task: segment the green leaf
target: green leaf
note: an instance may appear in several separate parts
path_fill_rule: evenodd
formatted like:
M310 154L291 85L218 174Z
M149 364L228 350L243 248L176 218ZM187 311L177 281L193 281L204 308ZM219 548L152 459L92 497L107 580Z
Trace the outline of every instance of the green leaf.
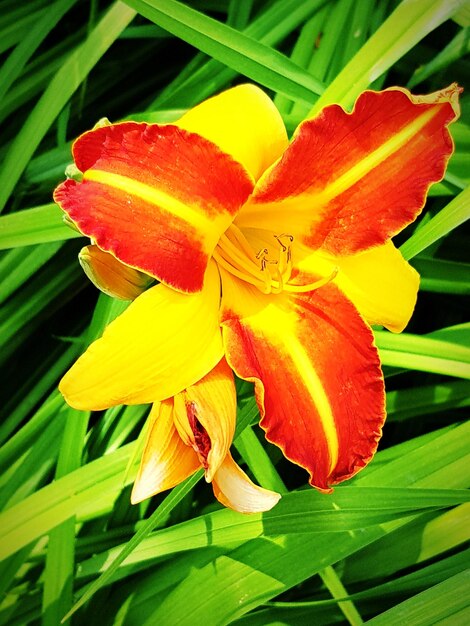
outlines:
M316 537L307 533L302 535L294 533L277 537L253 539L232 551L217 558L208 565L190 573L176 588L169 593L150 615L144 626L149 626L163 620L184 625L196 622L209 614L215 623L228 623L317 572L376 540L407 522L403 520L350 533L319 533ZM355 483L364 485L381 484L423 485L446 483L452 478L456 484L466 488L470 479L466 438L470 430L470 425L464 425L449 432L445 432L428 443L419 447L412 453L385 464L384 468L359 478ZM458 471L452 461L463 458ZM223 594L224 602L219 602ZM462 469L467 468L463 476Z
M27 246L40 243L59 241L75 238L82 237L80 233L65 224L63 220L63 212L54 202L38 207L28 209L0 217L0 249L4 249Z
M122 480L127 461L134 445L128 444L114 453L93 461L45 487L8 510L0 516L3 538L0 548L0 558L4 558L37 539L65 520L75 515L85 518L89 515L98 515L109 508L124 486L132 481L134 477L131 473L125 482Z
M369 580L373 577L379 580L391 576L397 572L436 557L467 543L470 538L470 528L468 523L470 511L470 504L463 504L452 509L438 514L433 512L416 518L413 522L401 527L380 539L375 543L355 553L353 558L348 558L345 565L345 573L344 580L348 584Z
M14 249L5 254L0 261L0 303L7 299L10 295L24 283L60 249L62 242L54 242L46 245L36 246Z
M10 148L0 171L0 211L2 210L29 160L49 128L68 100L80 85L97 62L134 17L136 12L118 1L111 8L93 30L85 42L75 50L57 72L31 113L13 142Z
M386 522L403 518L430 508L449 506L470 500L470 496L466 490L446 490L350 487L338 487L332 497L327 497L312 490L285 494L277 506L268 513L243 515L224 509L157 532L143 541L122 564L126 566L193 549L211 546L228 547L261 537L275 537L292 533L308 535L315 534L342 537L346 531L355 535L354 531ZM98 572L106 572L123 548L119 547L95 556L79 565L78 577L87 577Z
M95 593L110 580L115 572L125 560L145 538L158 523L168 515L168 514L178 503L194 486L202 477L203 472L201 470L194 474L172 490L149 518L145 522L139 530L125 546L120 553L102 575L80 598L65 617L66 620L72 615Z
M381 26L368 40L329 86L315 104L309 115L313 116L325 106L334 103L350 106L359 94L378 78L417 43L446 20L451 17L465 4L466 0L421 0L417 2L413 0L403 0L395 10Z
M210 59L204 63L198 65L196 57L159 95L147 108L151 109L172 106L180 106L182 101L186 106L194 105L213 94L229 83L236 75L235 71L214 59ZM327 0L277 0L260 11L244 31L245 35L266 45L274 47L291 34L303 21L316 13L325 4Z
M414 369L429 372L450 375L468 379L470 375L470 347L429 337L402 333L398 335L383 331L375 331L374 333L381 360L384 365Z
M315 96L323 91L323 85L301 68L280 53L232 28L202 14L174 0L126 0L126 2L142 15L173 34L246 76L273 90L281 92L296 100L311 103Z
M240 434L235 443L236 448L253 473L257 482L262 486L268 489L276 491L280 493L285 493L286 488L270 460L264 448L251 427L246 427Z
M66 13L70 10L77 0L58 0L53 4L48 6L46 10L42 12L41 19L36 20L33 26L7 59L0 69L0 107L6 93L11 85L20 74L27 61L48 34Z
M56 390L52 395L31 417L27 424L20 430L13 435L0 450L0 467L3 472L7 471L8 467L17 459L27 453L32 443L36 441L38 436L46 427L57 413L64 408L64 400Z
M421 278L420 283L420 290L439 293L443 293L465 295L469 295L470 291L470 263L461 263L434 258L420 257L415 257L412 262L413 267L419 272Z
M444 237L453 230L470 218L470 187L468 187L457 196L443 209L439 213L420 228L399 248L405 259L411 259L435 242Z
M466 54L470 51L470 27L461 29L450 43L437 55L430 61L416 70L408 84L408 88L413 88L440 70L445 68L453 62Z
M470 615L470 600L468 596L468 591L470 583L470 569L458 574L439 584L426 590L372 619L366 623L372 626L394 626L398 623L403 623L409 626L430 626L436 624L464 624ZM458 617L456 622L451 621L454 615Z
M399 421L422 415L429 415L433 413L455 408L464 407L470 405L470 383L467 381L453 381L450 382L432 385L420 386L422 387L414 386L407 389L403 389L387 392L387 420L392 421L396 420Z

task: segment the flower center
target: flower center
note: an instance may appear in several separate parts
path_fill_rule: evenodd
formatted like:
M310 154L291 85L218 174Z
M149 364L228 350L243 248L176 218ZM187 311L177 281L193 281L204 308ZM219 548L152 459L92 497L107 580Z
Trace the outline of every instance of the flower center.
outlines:
M290 283L292 272L292 246L295 238L289 233L273 234L278 249L277 258L270 258L268 248L261 248L255 253L240 229L233 222L221 237L214 252L214 258L219 265L234 276L257 287L263 294L280 293L284 291L299 293L311 291L325 285L335 278L338 270L335 268L331 275L314 282L303 285L295 285Z

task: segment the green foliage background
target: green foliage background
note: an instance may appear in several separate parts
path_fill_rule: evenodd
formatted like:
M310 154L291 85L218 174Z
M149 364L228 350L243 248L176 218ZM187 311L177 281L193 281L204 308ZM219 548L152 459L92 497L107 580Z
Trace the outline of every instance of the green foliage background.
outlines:
M251 387L241 382L235 456L261 485L284 492L282 502L269 514L246 516L219 508L198 474L171 492L134 507L129 504L130 487L136 471L148 406L118 407L92 416L67 407L55 387L63 372L125 305L98 294L82 274L75 257L84 240L62 224L60 211L51 202L51 194L70 160L70 141L102 117L166 122L223 88L249 79L269 91L291 131L311 110L336 101L348 108L361 90L398 84L425 94L457 80L464 88L469 76L470 8L468 0L197 0L128 0L114 3L92 0L2 0L0 7L0 211L0 382L0 469L0 590L0 624L56 626L72 610L65 622L90 626L261 625L369 624L374 625L465 625L470 623L469 535L470 427L464 422L470 401L469 238L461 224L470 216L470 97L464 93L462 119L453 126L456 149L444 181L434 185L422 216L398 241L403 253L422 274L419 303L406 333L396 336L377 328L376 335L386 375L388 419L379 453L367 469L327 497L307 488L305 474L288 463L260 435Z

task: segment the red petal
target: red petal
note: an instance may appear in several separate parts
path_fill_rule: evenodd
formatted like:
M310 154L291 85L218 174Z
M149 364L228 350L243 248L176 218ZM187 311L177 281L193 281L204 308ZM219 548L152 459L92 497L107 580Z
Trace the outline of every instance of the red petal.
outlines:
M429 186L443 177L453 146L447 127L458 115L458 86L453 86L429 96L413 96L404 90L392 89L378 93L369 91L359 97L350 115L337 105L328 106L315 118L301 124L293 141L281 160L261 179L250 202L236 220L239 226L267 228L268 215L273 217L271 231L292 233L312 249L323 248L330 253L348 255L383 243L413 221L422 209Z
M182 291L193 292L201 289L208 261L220 236L227 228L253 188L252 180L243 167L206 139L172 125L162 126L129 122L104 127L85 133L74 143L73 152L77 167L84 172L83 182L68 180L57 188L54 197L82 232L94 240L101 249L111 252L120 260Z
M223 278L224 309L223 314L224 339L227 359L237 375L256 384L256 394L262 417L261 426L265 429L268 440L278 445L286 457L309 471L312 485L323 490L351 476L368 463L376 449L385 415L383 379L372 333L355 309L334 284L330 284L312 292L288 298L283 295L264 296L240 282L236 283L224 273Z

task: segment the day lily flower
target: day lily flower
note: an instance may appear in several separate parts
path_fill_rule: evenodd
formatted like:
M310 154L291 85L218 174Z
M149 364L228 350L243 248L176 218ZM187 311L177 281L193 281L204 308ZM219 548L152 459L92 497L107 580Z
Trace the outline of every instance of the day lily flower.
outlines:
M73 145L73 157L82 179L64 181L53 196L76 227L93 241L81 254L86 272L104 292L135 300L84 353L61 381L60 388L69 404L79 409L98 410L120 404L154 403L144 456L132 497L135 502L175 485L202 465L220 501L240 511L268 510L279 496L254 486L229 455L235 420L233 374L253 383L267 440L279 446L287 458L309 471L311 485L326 492L364 467L375 454L385 416L384 382L370 324L380 324L397 333L405 327L415 306L419 277L390 241L421 212L430 185L442 178L454 146L447 127L459 115L457 85L427 96L415 96L401 88L363 92L350 114L337 105L327 106L319 115L300 124L289 144L283 121L270 99L256 87L242 84L196 106L174 124L164 125L128 122L109 125L82 134Z

